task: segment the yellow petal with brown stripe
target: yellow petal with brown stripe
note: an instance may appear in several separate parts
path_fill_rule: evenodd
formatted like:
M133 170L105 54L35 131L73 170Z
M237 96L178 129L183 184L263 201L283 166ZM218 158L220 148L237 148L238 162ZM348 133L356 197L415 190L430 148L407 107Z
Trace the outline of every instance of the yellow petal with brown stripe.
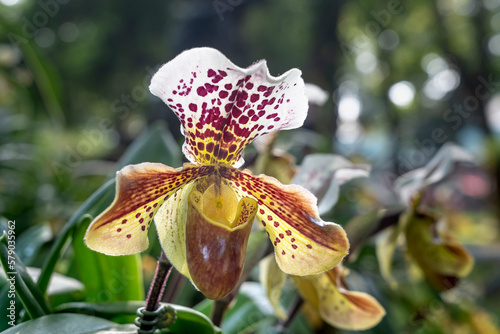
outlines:
M179 171L171 167L156 163L142 163L137 165L130 165L125 167L117 173L116 194L113 203L91 223L86 233L85 242L90 249L109 255L125 255L134 254L145 250L148 246L147 232L153 217L165 200L180 187L209 172L209 168L205 166L198 166L191 164L185 164L183 169Z
M367 293L347 290L342 281L342 277L345 273L342 266L338 266L329 271L319 275L304 277L293 277L295 283L299 291L304 299L312 304L319 312L323 320L335 327L348 330L365 330L376 326L381 320L386 313L383 307L379 304L377 300Z
M258 201L259 209L257 214L275 247L276 260L281 270L288 274L301 276L317 274L330 269L339 264L348 253L349 245L347 237L342 227L336 224L322 221L317 213L316 198L304 188L294 185L284 185L275 179L264 175L254 176L247 170L242 171L226 166L220 166L219 174L229 182L239 197L251 197Z

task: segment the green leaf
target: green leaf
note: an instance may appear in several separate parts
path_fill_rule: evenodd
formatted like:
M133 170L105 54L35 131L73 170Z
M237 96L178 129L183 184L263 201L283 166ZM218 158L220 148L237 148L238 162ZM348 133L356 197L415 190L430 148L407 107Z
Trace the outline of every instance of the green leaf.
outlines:
M16 253L25 265L33 265L33 260L38 253L42 246L53 238L52 231L48 224L39 224L31 227L26 230L17 238L16 243Z
M12 280L16 292L24 306L27 312L32 319L42 316L50 312L42 293L32 280L23 264L19 259L13 250L9 248L10 242L7 238L7 234L4 230L3 234L0 238L0 260L9 280Z
M141 301L133 301L129 302L99 303L69 303L58 306L55 312L66 312L90 314L109 319L121 315L135 315L138 308L142 307L146 304ZM172 326L168 328L168 332L179 333L219 333L220 331L211 321L207 316L193 309L178 305L161 303L171 307L176 311L177 316L177 320Z
M143 132L130 146L117 163L117 170L118 170L129 164L136 164L144 162L157 162L162 163L174 167L181 166L181 152L178 145L171 134L168 130L163 122L157 122L148 129Z
M114 186L115 181L114 179L107 182L102 186L87 199L73 215L63 228L52 247L47 260L45 263L37 283L42 293L45 293L56 264L62 252L68 245L68 239L72 232L76 224L80 221L82 216L91 210L95 206L99 205Z
M3 334L34 333L47 333L70 334L75 334L94 333L97 331L114 327L116 324L110 321L100 318L87 315L77 314L71 314L53 314L44 316L37 319L25 322L9 329L3 332Z

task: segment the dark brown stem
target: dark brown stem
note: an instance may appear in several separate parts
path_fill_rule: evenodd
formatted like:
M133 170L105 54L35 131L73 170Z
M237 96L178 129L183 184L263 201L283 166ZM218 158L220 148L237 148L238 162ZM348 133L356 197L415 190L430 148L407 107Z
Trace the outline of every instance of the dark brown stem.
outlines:
M298 313L304 302L303 298L299 295L296 299L293 304L288 311L287 317L284 321L280 321L278 325L278 331L283 331L283 330L288 328L291 324Z
M165 253L162 251L161 255L158 261L156 271L147 296L145 310L148 311L156 311L159 305L164 289L172 268L171 264L167 260ZM153 325L149 325L141 323L140 329L145 331L153 329ZM143 320L149 321L154 320L154 316L143 315Z
M229 298L225 297L224 298L216 300L214 302L211 315L211 319L214 325L220 327L225 311L227 308L230 302Z
M168 286L165 291L162 298L162 302L170 303L174 303L182 288L186 282L186 278L176 270L173 270L170 275L169 282Z

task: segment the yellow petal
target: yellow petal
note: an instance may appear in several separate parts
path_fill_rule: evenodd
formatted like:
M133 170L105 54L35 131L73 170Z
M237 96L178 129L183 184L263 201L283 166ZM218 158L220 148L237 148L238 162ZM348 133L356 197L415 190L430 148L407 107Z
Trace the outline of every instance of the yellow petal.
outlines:
M237 202L236 212L232 212L232 203L229 202L230 216L234 214L231 221L226 220L227 215L211 210L207 211L204 201L208 201L210 205L215 197L211 193L213 189L210 185L202 194L196 190L192 191L189 196L186 224L186 257L189 273L195 286L209 299L219 299L230 293L237 284L242 272L245 258L246 248L257 208L257 204L255 200L248 198L244 198ZM231 196L227 194L219 197L221 201L227 200L231 201ZM226 191L233 192L228 186L219 185L221 189L227 187ZM226 203L220 203L223 209Z
M182 274L191 279L187 265L186 258L186 239L185 234L189 194L195 187L197 181L191 181L168 198L158 211L154 218L160 243L170 263Z
M397 242L398 237L401 233L399 226L388 226L385 230L381 231L377 237L376 242L376 254L379 264L380 272L382 276L388 283L393 289L397 287L398 283L392 274L392 263Z
M264 288L268 298L275 312L276 316L281 319L286 319L286 313L284 309L280 303L281 292L285 283L286 279L286 274L280 270L276 263L274 255L271 254L260 261L259 266L259 275L260 281Z
M180 187L193 180L207 173L208 169L187 163L181 171L158 163L142 163L142 164L126 166L117 173L116 195L112 204L92 222L86 233L85 240L87 246L96 251L109 255L123 255L134 254L145 250L148 246L147 232L153 217L165 200Z
M433 231L435 227L435 219L427 215L412 212L406 215L404 223L408 252L421 268L429 281L434 287L440 290L444 290L453 287L456 283L457 278L466 276L472 269L474 263L474 259L463 246L448 240L438 239Z
M267 231L275 249L276 260L281 270L291 275L310 275L320 273L339 264L348 253L349 245L347 237L342 227L336 224L322 221L318 214L316 206L316 198L304 188L294 185L284 185L275 179L264 175L254 176L247 170L242 171L226 166L221 166L219 171L221 176L230 182L239 197L251 197L258 201L259 208L257 216Z
M385 314L384 308L379 304L377 300L368 294L361 292L350 291L340 286L341 275L342 275L340 266L329 271L316 276L300 277L293 277L297 287L303 298L319 310L321 316L326 322L335 327L350 330L365 330L373 327L379 323ZM314 293L310 292L314 288Z

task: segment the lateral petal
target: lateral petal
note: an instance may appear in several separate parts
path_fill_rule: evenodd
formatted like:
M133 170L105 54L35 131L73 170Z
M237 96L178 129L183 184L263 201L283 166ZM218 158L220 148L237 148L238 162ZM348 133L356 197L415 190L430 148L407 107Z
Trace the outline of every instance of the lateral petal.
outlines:
M220 52L211 48L195 48L182 53L166 64L153 76L150 87L151 92L162 99L174 112L181 122L181 130L186 138L182 151L191 162L206 163L225 163L238 167L243 164L241 153L245 146L258 136L274 131L301 127L307 114L308 105L300 70L292 69L277 78L270 75L265 61L260 61L247 68L241 68L235 65Z
M386 313L384 309L375 298L368 294L363 292L350 291L343 287L339 275L343 275L343 268L339 266L329 271L316 276L298 277L293 277L299 291L305 300L309 302L318 309L323 320L335 327L348 330L365 330L373 327L378 324Z
M321 221L316 206L316 198L304 188L294 185L284 185L275 179L265 175L253 176L248 170L242 171L226 166L221 166L220 171L221 176L229 181L238 196L243 197L251 197L258 201L259 208L257 215L268 233L270 239L274 244L276 260L281 270L292 275L310 275L317 274L330 269L340 263L348 253L349 245L345 232L341 226L333 223Z
M157 163L142 163L137 165L129 165L117 172L116 194L113 203L91 223L86 233L85 242L90 249L109 255L123 255L134 254L145 250L148 246L147 232L153 217L165 200L175 191L187 183L207 173L209 169L189 164L185 164L183 169L179 171L171 167Z

